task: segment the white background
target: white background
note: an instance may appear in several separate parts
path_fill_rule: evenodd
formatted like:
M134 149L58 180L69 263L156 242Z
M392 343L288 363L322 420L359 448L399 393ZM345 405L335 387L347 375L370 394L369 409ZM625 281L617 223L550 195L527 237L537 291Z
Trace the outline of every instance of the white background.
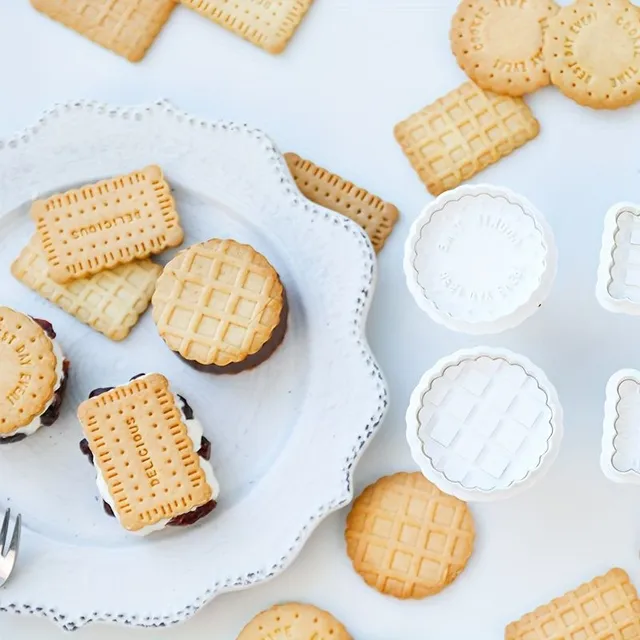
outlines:
M544 369L557 387L566 412L566 436L557 464L537 487L510 501L472 507L478 528L477 548L467 571L444 594L419 602L398 602L369 590L352 570L343 545L344 512L330 517L318 530L293 567L278 579L247 592L220 597L183 626L167 630L119 630L99 625L77 632L78 640L153 638L232 640L252 615L278 601L305 600L332 611L358 640L497 639L508 621L615 565L623 566L640 585L640 528L639 489L608 483L598 466L604 386L609 375L622 366L640 367L640 320L608 314L598 307L593 292L604 212L617 200L640 200L640 105L615 112L597 112L577 106L550 87L528 101L542 126L541 136L476 179L502 185L526 195L548 218L556 233L560 255L559 276L549 301L536 316L517 329L485 341L524 353ZM414 468L404 441L404 413L410 392L424 370L439 357L460 347L480 344L479 340L440 329L418 310L404 286L401 261L404 240L413 219L430 199L391 135L394 124L465 81L448 47L448 29L456 0L317 0L285 54L274 58L179 6L147 58L134 66L34 12L26 0L0 1L0 136L32 124L53 102L85 97L124 105L166 97L196 115L251 123L267 131L282 149L295 151L397 204L403 216L380 258L378 288L369 322L370 341L391 386L392 406L387 421L356 473L357 491L384 473ZM0 614L0 639L62 638L64 634L47 621ZM64 589L64 575L51 589Z

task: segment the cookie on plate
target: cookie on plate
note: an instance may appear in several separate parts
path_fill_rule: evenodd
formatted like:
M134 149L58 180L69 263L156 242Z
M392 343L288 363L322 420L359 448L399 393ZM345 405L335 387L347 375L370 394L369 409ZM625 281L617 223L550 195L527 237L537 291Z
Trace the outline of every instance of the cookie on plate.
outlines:
M48 276L48 266L41 249L38 239L34 236L11 266L11 274L22 283L79 320L113 340L118 341L126 338L150 303L157 279L163 268L149 260L138 260L65 284L58 284Z
M508 626L505 632L505 640L634 640L640 638L640 601L636 590L625 571L616 568L541 607Z
M270 357L284 339L287 326L288 307L285 290L275 269L264 256L248 245L231 240L214 239L192 246L180 253L167 264L159 279L152 299L153 317L160 335L168 346L188 362L200 369L217 373L236 373L255 367Z
M368 585L387 595L402 599L421 599L439 592L455 580L465 568L473 550L475 535L473 518L465 503L442 492L420 473L399 473L382 478L367 488L355 501L347 518L346 533L347 552L356 571Z
M211 449L210 443L204 436L203 428L185 399L173 393L166 378L159 374L141 374L122 386L95 389L78 408L78 417L86 437L79 447L95 466L98 490L108 514L115 516L127 531L144 536L169 526L192 525L213 511L219 494L219 486L209 461Z
M0 307L0 444L7 444L20 441L33 434L42 427L51 425L59 418L69 365L56 339L56 334L50 322L33 318L7 307Z
M626 0L576 0L572 4L562 7L558 14L551 19L544 40L544 57L551 75L551 81L567 96L582 105L598 109L613 109L629 105L640 99L640 13L637 6Z
M144 169L35 201L31 207L31 216L35 223L42 251L48 265L48 275L57 283L64 284L72 280L84 278L104 270L157 254L182 243L183 233L170 188L158 166L152 165Z
M295 603L274 606L256 616L246 625L236 640L330 640L351 640L351 637L343 625L327 612L311 605Z
M461 68L480 88L504 95L521 96L549 84L550 80L543 55L543 38L549 19L558 12L559 6L552 0L529 0L514 2L505 2L501 0L461 0L453 19L450 35L452 50Z

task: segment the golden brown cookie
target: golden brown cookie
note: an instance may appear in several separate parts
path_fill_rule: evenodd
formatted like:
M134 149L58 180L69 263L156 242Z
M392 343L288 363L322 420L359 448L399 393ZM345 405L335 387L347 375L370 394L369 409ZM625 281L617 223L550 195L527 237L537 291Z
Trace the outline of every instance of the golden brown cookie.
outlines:
M276 271L264 256L248 245L231 240L214 239L189 247L168 263L159 279L152 299L154 320L161 336L168 346L187 360L206 367L215 373L235 373L256 366L268 358L282 341L286 331L288 307L284 288Z
M305 197L315 203L344 215L359 224L369 236L376 251L380 251L398 219L399 213L396 207L363 189L293 153L286 153L285 158L296 184Z
M151 374L136 378L126 385L113 388L83 402L78 409L78 417L93 455L93 460L106 491L113 511L124 528L132 532L148 532L150 527L166 524L168 520L187 514L217 498L217 487L210 484L203 463L189 434L184 415L180 409L165 377L159 374Z
M231 3L227 0L180 0L182 4L193 9L217 23L270 53L276 54L283 52L314 0L235 0Z
M250 621L241 632L236 640L351 640L351 637L343 625L327 612L311 605L294 603L275 606L259 614Z
M163 269L149 260L134 261L64 285L56 283L48 275L48 266L38 240L35 236L22 251L10 268L13 276L27 286L74 317L113 340L122 340L128 335L150 303L157 278Z
M520 99L484 91L472 82L467 82L396 126L395 135L405 154L431 194L436 196L445 191L452 189L490 165L498 161L537 136L539 132L539 124L524 101Z
M41 326L28 316L7 307L0 307L0 438L8 438L17 434L43 414L53 397L57 386L60 382L57 372L63 365L58 363L53 343ZM32 431L37 430L39 424Z
M452 50L461 68L480 88L504 95L521 96L549 84L550 78L543 57L543 35L549 19L558 12L559 6L552 0L461 0L454 16L450 35Z
M31 215L35 223L43 252L48 264L48 274L55 281L61 284L139 259L143 259L180 244L184 238L170 188L158 166L150 166L142 170L55 195L32 203Z
M525 616L518 621L510 624L505 631L505 640L637 640L640 636L640 603L636 589L631 582L626 572L620 569L612 569L608 573L580 586L576 589Z
M544 42L544 57L551 76L552 83L566 95L581 105L597 108L613 109L629 105L640 99L640 10L627 0L579 0L563 8L555 17L550 19Z
M31 0L33 6L38 10L100 45L126 58L133 63L142 59L169 17L175 5L176 0Z
M465 503L442 492L419 473L399 473L382 478L367 488L355 501L347 519L346 532L347 552L357 573L370 585L382 593L403 599L419 599L438 593L457 578L464 569L472 553L475 536L473 518Z

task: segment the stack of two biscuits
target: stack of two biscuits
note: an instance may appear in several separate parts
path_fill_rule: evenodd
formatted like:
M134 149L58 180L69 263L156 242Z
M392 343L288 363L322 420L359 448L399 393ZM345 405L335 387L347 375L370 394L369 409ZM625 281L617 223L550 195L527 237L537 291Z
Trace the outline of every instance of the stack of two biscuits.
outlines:
M396 126L396 137L412 165L431 193L436 195L453 188L537 136L540 126L521 97L551 83L579 104L591 107L612 109L632 104L640 98L640 10L628 0L577 0L562 8L553 0L462 0L454 14L450 35L452 50L460 66L471 80Z

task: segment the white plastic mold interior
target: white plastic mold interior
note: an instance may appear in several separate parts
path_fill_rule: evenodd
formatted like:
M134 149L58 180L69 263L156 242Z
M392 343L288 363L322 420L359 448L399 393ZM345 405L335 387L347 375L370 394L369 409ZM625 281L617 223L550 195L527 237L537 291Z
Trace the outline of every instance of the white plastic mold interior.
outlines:
M603 426L601 465L604 474L613 481L623 483L640 484L640 370L624 369L617 372L609 379L606 390L605 411Z
M405 246L404 269L408 287L417 303L433 320L453 330L471 334L491 334L513 328L535 313L551 290L557 267L557 252L553 234L543 215L526 199L505 188L486 185L466 185L442 194L425 208L413 225Z
M466 501L487 501L510 496L530 486L542 476L556 458L563 433L562 411L556 391L543 372L525 357L503 349L479 347L459 351L442 359L425 373L412 395L406 417L407 437L413 457L425 476L442 490Z
M603 308L614 313L624 313L632 315L640 315L640 207L630 203L619 203L610 208L605 217L596 291L596 297Z

